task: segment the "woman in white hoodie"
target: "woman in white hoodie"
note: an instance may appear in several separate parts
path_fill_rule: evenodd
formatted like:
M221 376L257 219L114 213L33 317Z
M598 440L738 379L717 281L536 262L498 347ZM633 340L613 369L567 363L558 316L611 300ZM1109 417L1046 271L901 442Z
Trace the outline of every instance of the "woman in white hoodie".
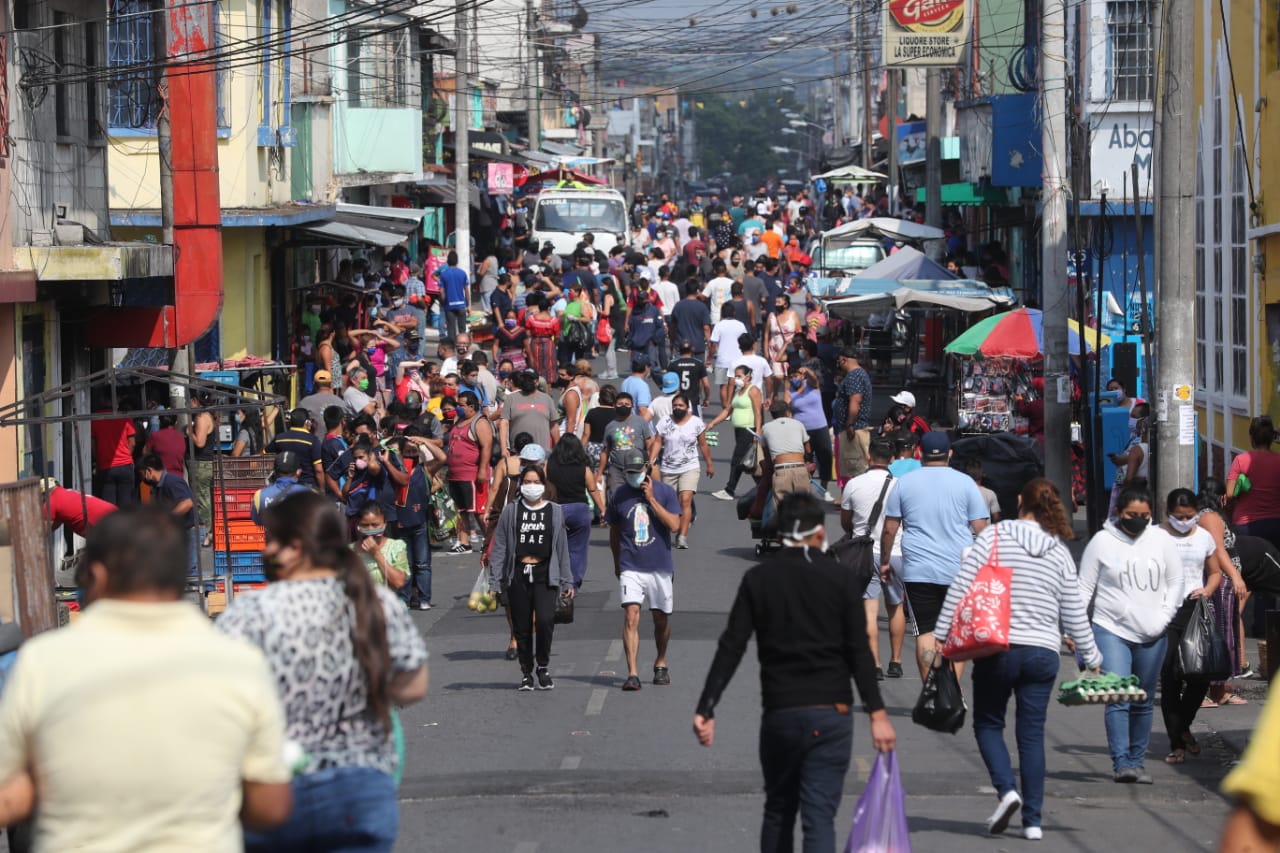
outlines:
M1093 631L1103 659L1103 670L1122 676L1137 675L1147 698L1139 702L1108 703L1105 714L1105 724L1116 783L1152 783L1152 778L1145 771L1145 758L1151 731L1154 696L1167 645L1166 630L1183 599L1183 571L1181 558L1172 538L1163 530L1151 527L1151 497L1144 488L1125 488L1117 499L1117 516L1091 539L1081 559L1079 578L1084 602L1093 606Z

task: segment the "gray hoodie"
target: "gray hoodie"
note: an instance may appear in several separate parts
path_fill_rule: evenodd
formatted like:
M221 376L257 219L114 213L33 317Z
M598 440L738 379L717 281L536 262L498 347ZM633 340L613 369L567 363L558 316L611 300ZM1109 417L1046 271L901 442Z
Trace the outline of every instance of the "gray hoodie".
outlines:
M490 585L492 589L506 589L516 570L515 544L516 540L516 515L521 498L509 502L502 512L495 530L489 565ZM570 567L566 527L562 507L554 502L548 502L552 515L552 553L549 565L549 585L563 589L573 586L573 579Z
M1082 557L1079 576L1081 592L1086 604L1093 603L1093 623L1127 641L1137 643L1151 642L1164 634L1183 598L1183 571L1181 558L1173 539L1161 529L1151 524L1137 539L1132 538L1109 520L1090 541Z
M1072 639L1087 666L1098 666L1102 662L1087 618L1085 602L1080 593L1075 564L1065 545L1034 522L1022 520L1007 520L984 529L966 556L959 572L949 589L935 628L935 640L941 647L949 633L955 609L994 550L997 563L1011 569L1011 612L1009 642L1014 645L1040 647L1058 652L1064 633Z

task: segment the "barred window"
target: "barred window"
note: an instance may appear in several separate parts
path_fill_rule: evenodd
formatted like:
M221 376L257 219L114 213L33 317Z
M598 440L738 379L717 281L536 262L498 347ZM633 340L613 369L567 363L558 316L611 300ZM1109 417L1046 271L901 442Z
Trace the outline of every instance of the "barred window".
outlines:
M107 120L109 128L138 129L154 129L159 109L158 85L162 68L156 61L153 31L155 0L108 0L107 63L111 71L108 84Z
M400 108L413 105L409 102L407 30L396 30L389 32L365 32L347 41L347 90L349 107Z
M1122 101L1145 101L1154 98L1154 45L1152 35L1155 10L1152 0L1108 0L1107 5L1107 77L1110 98Z

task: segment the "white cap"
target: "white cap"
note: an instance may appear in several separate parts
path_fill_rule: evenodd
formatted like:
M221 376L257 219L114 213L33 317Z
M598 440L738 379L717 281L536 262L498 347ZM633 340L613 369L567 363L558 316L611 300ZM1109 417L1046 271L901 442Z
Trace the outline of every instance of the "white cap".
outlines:
M916 405L916 399L913 393L904 390L891 397L892 402L915 409Z

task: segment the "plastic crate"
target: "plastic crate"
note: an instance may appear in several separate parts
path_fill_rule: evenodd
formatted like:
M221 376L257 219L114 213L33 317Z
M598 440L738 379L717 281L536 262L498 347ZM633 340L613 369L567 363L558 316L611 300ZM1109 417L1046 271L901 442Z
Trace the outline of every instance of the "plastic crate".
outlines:
M257 490L252 488L213 488L213 511L215 523L219 523L224 516L229 520L242 520L251 519L252 502Z
M237 583L260 582L265 580L264 565L262 554L256 551L247 551L243 552L214 552L214 567L215 577L224 577L227 573L229 565L233 580Z
M215 472L220 469L224 479L229 477L240 478L267 478L274 472L275 456L267 454L259 454L233 457L225 456L214 465Z
M265 546L265 533L263 528L250 521L236 520L223 523L215 523L213 527L215 551L230 551L234 552L259 551Z

